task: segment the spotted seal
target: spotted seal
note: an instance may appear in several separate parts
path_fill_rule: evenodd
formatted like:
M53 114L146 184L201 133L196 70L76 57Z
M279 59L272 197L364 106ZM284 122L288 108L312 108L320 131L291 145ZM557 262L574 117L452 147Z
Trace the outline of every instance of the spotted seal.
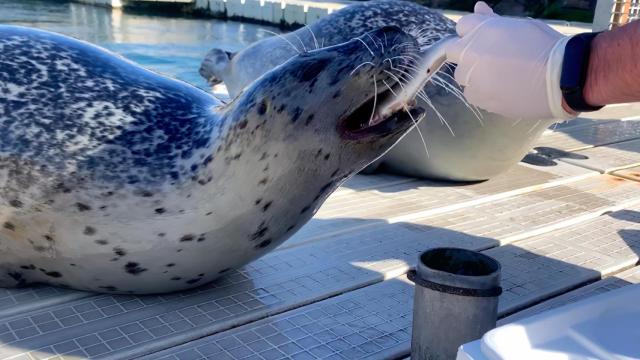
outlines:
M425 95L417 102L428 111L424 120L419 124L419 131L412 131L382 158L366 170L370 172L380 169L404 175L460 181L486 180L504 171L519 161L530 148L531 144L553 121L522 122L473 108L463 98L461 90L453 79L453 67L444 68L423 90ZM331 14L308 26L286 34L265 39L251 45L237 53L232 53L219 49L212 49L202 62L200 73L212 86L223 81L232 97L260 76L298 53L310 49L337 44L382 26L397 26L418 38L419 44L423 50L441 38L455 33L455 23L436 11L407 1L393 0L374 0L351 5ZM402 73L401 80L406 82L409 76Z
M394 27L385 27L342 44L296 55L249 86L228 105L183 82L157 75L98 47L57 34L22 27L0 26L0 285L7 287L41 283L100 292L145 294L181 290L203 284L262 255L279 245L309 220L326 198L346 179L387 150L413 126L409 115L401 111L370 127L368 122L374 98L390 94L371 80L393 82L394 68L405 65L415 38ZM415 107L410 115L417 117L422 111Z

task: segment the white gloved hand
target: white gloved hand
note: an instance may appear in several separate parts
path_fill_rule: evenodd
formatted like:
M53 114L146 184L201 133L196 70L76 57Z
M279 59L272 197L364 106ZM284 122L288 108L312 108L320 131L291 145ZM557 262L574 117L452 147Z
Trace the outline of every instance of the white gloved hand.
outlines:
M566 43L569 39L542 22L532 19L499 17L486 3L479 1L475 6L475 12L460 19L456 27L457 33L461 38L447 47L447 60L458 64L455 74L455 79L464 89L465 98L472 104L491 112L514 118L536 120L567 119L575 116L563 110L560 86L560 75Z

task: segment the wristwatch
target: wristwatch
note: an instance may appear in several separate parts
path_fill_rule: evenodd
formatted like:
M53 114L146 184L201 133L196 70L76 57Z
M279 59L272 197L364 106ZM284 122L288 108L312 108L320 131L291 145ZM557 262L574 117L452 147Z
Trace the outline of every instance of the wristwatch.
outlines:
M603 106L593 106L588 104L585 99L583 93L587 75L591 50L591 44L593 40L600 32L593 33L584 33L573 36L566 44L562 67L560 82L560 87L566 104L572 109L577 112L585 112L600 110Z

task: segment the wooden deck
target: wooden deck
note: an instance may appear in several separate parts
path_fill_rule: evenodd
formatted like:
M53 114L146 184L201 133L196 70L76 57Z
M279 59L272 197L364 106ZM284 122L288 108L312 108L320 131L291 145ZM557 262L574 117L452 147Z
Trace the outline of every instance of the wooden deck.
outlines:
M578 119L544 134L536 146L556 148L588 157L567 156L554 160L555 166L538 166L522 163L490 182L461 186L387 175L355 177L330 197L313 220L276 251L210 285L189 292L146 297L102 295L44 287L0 291L0 359L82 358L211 359L318 359L401 358L409 355L413 286L404 276L421 251L438 246L454 246L483 251L503 264L502 294L499 309L502 324L572 301L640 281L640 169L640 120L619 121L640 114L640 105L611 107L595 115L600 119Z

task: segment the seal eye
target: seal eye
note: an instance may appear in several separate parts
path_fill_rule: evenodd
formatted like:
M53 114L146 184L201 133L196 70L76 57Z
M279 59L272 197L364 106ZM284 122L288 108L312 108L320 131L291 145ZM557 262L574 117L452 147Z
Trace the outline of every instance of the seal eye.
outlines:
M265 100L261 101L257 108L257 112L259 115L263 115L267 112L268 106L267 102L268 101Z

